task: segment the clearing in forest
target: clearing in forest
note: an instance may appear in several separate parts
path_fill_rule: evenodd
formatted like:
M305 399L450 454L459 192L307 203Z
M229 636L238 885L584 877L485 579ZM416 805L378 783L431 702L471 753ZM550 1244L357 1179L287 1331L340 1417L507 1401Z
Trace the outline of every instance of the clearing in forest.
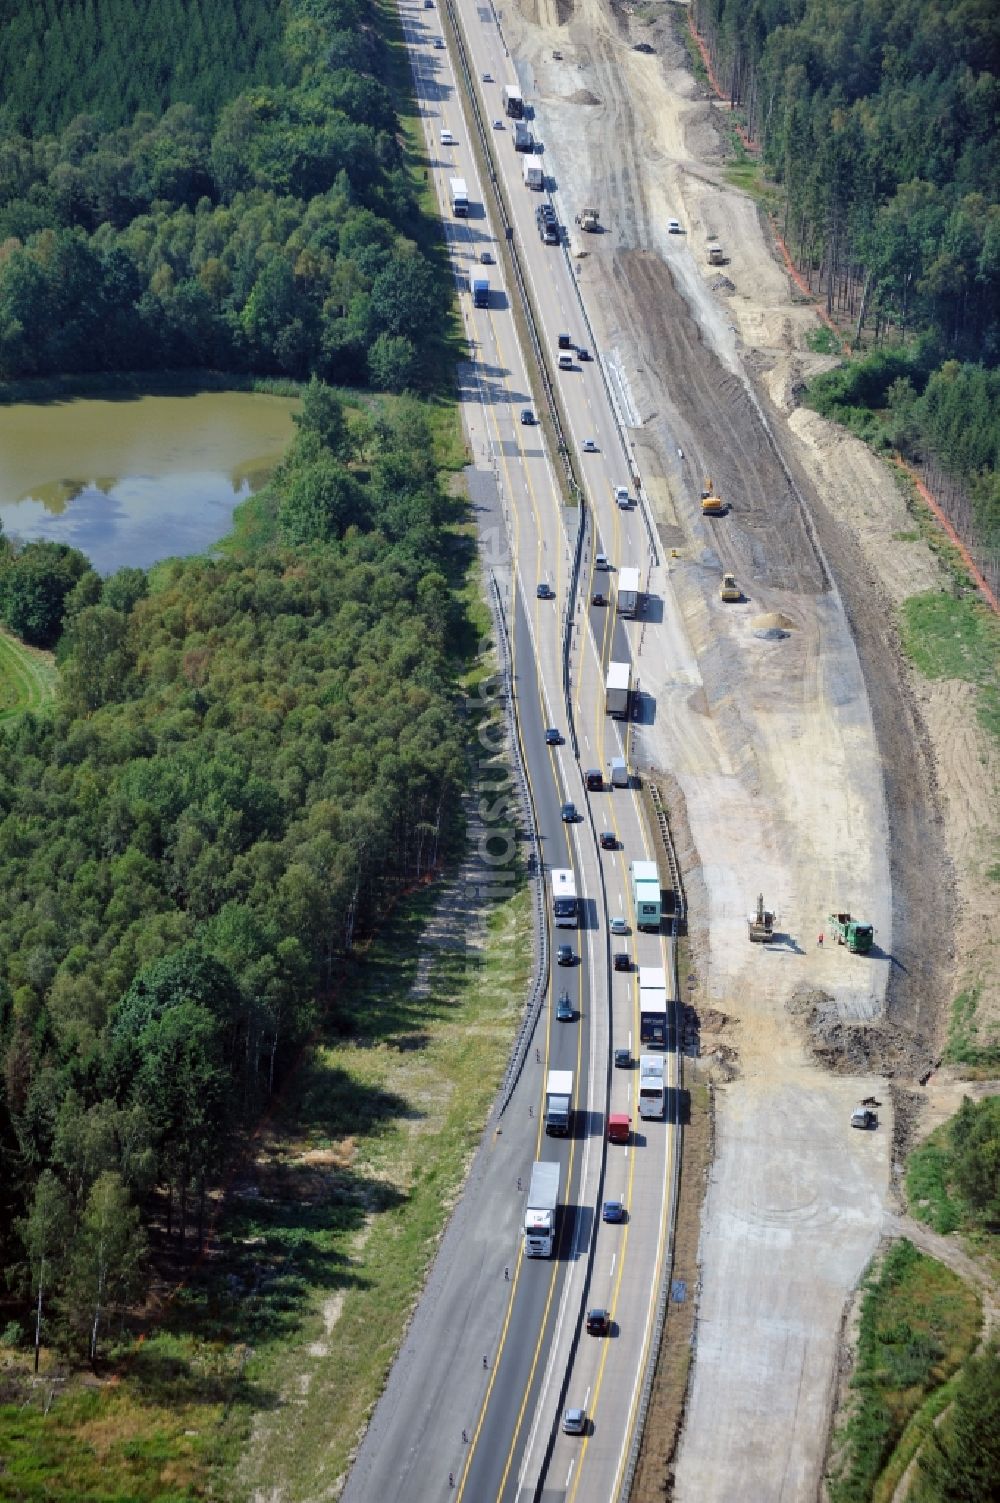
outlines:
M40 709L54 698L57 672L52 654L29 647L7 632L0 629L0 724L4 724L26 711Z

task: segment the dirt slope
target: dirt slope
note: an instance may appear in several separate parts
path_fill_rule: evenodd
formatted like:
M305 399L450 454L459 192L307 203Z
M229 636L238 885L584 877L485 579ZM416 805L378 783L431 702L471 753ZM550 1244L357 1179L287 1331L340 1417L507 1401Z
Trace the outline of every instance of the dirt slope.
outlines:
M879 1239L889 1190L891 1113L879 1135L852 1134L846 1122L853 1099L887 1087L866 1070L908 1081L926 1074L941 1038L943 1009L955 984L955 913L965 974L988 970L986 857L997 823L983 792L997 759L976 728L965 686L916 682L898 656L892 612L902 599L941 580L926 545L898 538L913 525L887 472L862 446L791 404L796 383L824 362L804 346L815 317L790 286L751 201L725 182L716 107L698 94L668 20L641 30L658 55L634 54L629 26L600 0L578 0L570 17L504 14L503 27L536 113L565 223L587 202L599 205L606 234L579 238L581 290L626 412L663 541L681 554L652 585L663 612L643 629L639 665L646 710L637 753L672 774L691 834L692 951L704 1004L730 1016L740 1075L717 1093L717 1158L706 1206L696 1361L675 1484L678 1498L814 1497L820 1475L843 1304ZM842 902L875 921L881 956L867 963L815 943L823 913ZM787 939L768 953L746 945L745 915L762 887ZM725 519L703 520L697 496L707 473L731 508ZM751 601L723 608L716 595L721 568L733 568ZM784 636L756 635L754 619L779 615L791 625ZM705 264L704 242L718 236L728 252L722 272ZM668 236L665 218L676 215L687 233Z

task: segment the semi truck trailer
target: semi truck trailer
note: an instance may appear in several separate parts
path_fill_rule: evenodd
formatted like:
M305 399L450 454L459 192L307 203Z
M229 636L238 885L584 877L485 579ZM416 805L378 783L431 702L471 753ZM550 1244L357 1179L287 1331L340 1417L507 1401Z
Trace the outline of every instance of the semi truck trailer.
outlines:
M639 1114L641 1118L658 1119L663 1117L665 1108L665 1060L662 1055L640 1055L639 1068Z
M668 1007L666 989L652 989L640 990L639 1001L640 1023L640 1043L650 1048L666 1049L667 1023L667 1011Z
M533 1165L525 1213L524 1232L524 1252L527 1257L551 1257L554 1247L560 1180L560 1166L559 1162L537 1161Z
M638 612L640 593L639 571L637 567L623 567L619 574L617 588L617 613L627 618L634 618Z
M630 710L631 676L630 664L626 662L610 662L608 669L606 683L606 714L617 719L628 719Z
M550 1070L547 1078L545 1102L545 1130L548 1135L561 1136L568 1136L570 1130L573 1089L573 1071Z
M632 896L637 927L641 931L658 932L661 926L662 912L662 903L659 873L655 862L645 860L630 862L630 875L632 887Z
M521 89L515 85L505 85L504 90L504 104L506 115L513 119L523 119L524 105Z

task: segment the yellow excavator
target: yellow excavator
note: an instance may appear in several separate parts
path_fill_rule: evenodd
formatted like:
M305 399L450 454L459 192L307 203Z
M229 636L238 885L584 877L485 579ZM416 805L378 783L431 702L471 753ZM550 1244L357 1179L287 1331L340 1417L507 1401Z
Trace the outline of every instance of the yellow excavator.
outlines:
M763 894L758 894L756 912L754 916L748 918L748 934L750 943L769 943L775 938L775 931L774 927L776 915L765 908Z
M721 515L725 509L723 499L715 492L712 477L706 477L701 494L701 506L703 515Z

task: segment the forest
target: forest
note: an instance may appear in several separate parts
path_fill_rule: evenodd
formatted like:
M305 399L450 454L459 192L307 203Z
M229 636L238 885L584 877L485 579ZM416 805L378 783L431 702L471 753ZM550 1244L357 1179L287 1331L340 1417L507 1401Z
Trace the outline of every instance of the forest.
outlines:
M141 109L160 114L174 103L188 103L210 119L221 101L250 84L277 84L281 71L282 5L261 5L258 0L0 0L0 132L36 135L61 130L75 115L97 109L109 125L125 124Z
M348 425L336 396L316 382L306 391L296 437L265 502L275 541L247 558L192 559L100 578L73 550L33 543L0 559L0 611L6 620L57 641L62 674L55 714L24 718L0 733L0 1261L40 1303L46 1340L96 1360L114 1319L146 1290L150 1217L155 1211L182 1252L200 1235L205 1193L321 1012L335 1028L337 963L373 930L393 900L432 870L456 841L466 755L453 678L464 626L448 581L456 566L454 508L437 483L425 414L412 399Z
M994 567L1000 538L1000 497L996 467L1000 428L994 372L1000 359L1000 11L991 0L856 0L846 5L824 0L696 0L695 19L738 117L781 193L779 222L790 253L815 292L825 295L828 313L849 322L857 344L876 348L857 370L820 379L809 398L821 411L852 409L855 425L885 443L893 436L926 475ZM974 436L962 433L961 407L968 399ZM886 341L906 348L883 358Z
M150 28L135 79L143 108L124 120L116 74L127 62L105 56L101 39L122 6L119 0L97 0L80 8L80 56L100 65L87 87L88 109L43 134L18 109L18 126L0 133L0 380L61 373L198 367L306 378L314 373L330 383L396 391L423 386L438 373L448 293L425 248L431 240L406 163L392 94L386 85L389 45L372 25L364 0L289 0L277 8L219 4L222 31L239 35L229 72L210 50L204 61L210 85L194 103L181 94L161 113L158 77L170 75L176 31L190 12L215 25L214 6L189 0L149 8ZM45 80L60 36L76 35L68 8L52 1L49 8L67 17L46 42ZM8 5L14 23L33 25L33 4ZM285 27L276 41L269 30L280 14ZM28 88L26 60L15 86ZM271 15L247 29L247 16ZM242 89L247 74L266 78Z

